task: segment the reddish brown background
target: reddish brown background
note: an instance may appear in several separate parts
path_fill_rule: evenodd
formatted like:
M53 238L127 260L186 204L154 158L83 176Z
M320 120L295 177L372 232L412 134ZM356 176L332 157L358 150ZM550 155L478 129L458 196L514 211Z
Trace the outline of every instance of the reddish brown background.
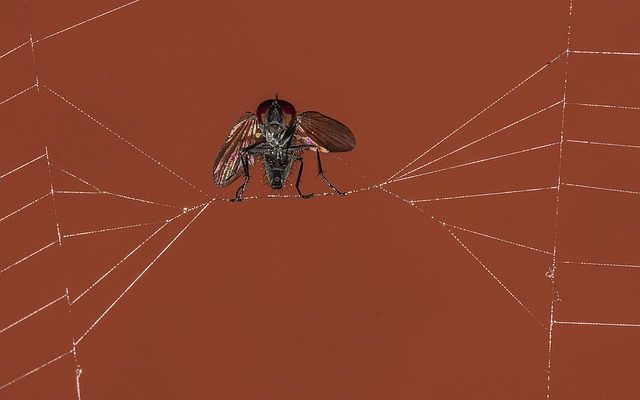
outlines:
M0 60L0 101L34 84L35 71L42 85L0 105L0 175L48 150L52 163L108 191L188 208L204 202L206 198L41 86L45 85L213 197L231 197L236 186L221 191L210 182L211 163L233 120L276 92L302 110L315 109L344 121L357 134L358 148L351 154L324 157L328 173L339 188L352 189L380 182L567 48L567 23L572 24L571 49L640 52L637 1L574 1L571 20L568 1L394 2L336 1L141 1L50 38L39 39L121 5L125 1L39 0L6 0L0 18L0 55L34 36L35 64L28 44ZM77 346L82 399L414 399L418 398L541 399L547 395L548 329L552 287L545 275L552 257L456 229L455 234L546 326L540 326L430 214L447 223L551 251L554 245L556 191L550 190L510 195L421 203L424 214L378 189L339 198L249 200L241 204L214 201ZM73 299L159 227L150 226L68 238L0 274L0 329L68 291ZM72 337L78 338L195 215L194 210L170 224L71 308L63 300L0 334L0 386L70 349ZM639 399L640 328L556 325L554 329L550 394L553 399ZM639 264L638 195L562 186L557 244L559 260ZM557 271L556 320L640 324L639 270L563 263ZM556 185L558 174L558 145L546 149L389 185L390 189L412 200ZM640 106L640 57L569 55L567 101ZM424 163L563 98L564 56L433 151ZM180 210L101 195L56 195L56 208L62 234L168 219ZM565 143L562 182L640 191L640 150ZM429 167L435 169L560 140L561 107L556 107ZM57 238L53 204L50 197L0 222L2 269ZM566 106L565 138L639 145L640 111ZM69 355L0 391L0 399L76 399L74 364ZM51 190L45 159L0 180L0 215L6 215ZM55 190L93 190L54 168L51 178ZM302 182L306 189L325 190L311 167ZM268 193L257 178L247 194Z

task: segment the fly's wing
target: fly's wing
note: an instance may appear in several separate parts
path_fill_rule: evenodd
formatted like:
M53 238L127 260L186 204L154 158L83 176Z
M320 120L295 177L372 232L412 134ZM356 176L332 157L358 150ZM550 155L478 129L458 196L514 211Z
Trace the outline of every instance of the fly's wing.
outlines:
M258 142L261 135L258 125L258 121L255 114L246 111L239 120L234 125L231 129L229 134L215 160L213 168L213 178L215 183L219 186L224 187L230 184L242 174L242 163L240 154L240 150L248 147ZM255 156L248 154L249 165L253 165L255 161Z
M320 152L344 152L353 150L356 144L354 136L348 127L336 120L314 111L308 111L300 114L296 119L296 130L294 134L294 145L311 145L317 147Z

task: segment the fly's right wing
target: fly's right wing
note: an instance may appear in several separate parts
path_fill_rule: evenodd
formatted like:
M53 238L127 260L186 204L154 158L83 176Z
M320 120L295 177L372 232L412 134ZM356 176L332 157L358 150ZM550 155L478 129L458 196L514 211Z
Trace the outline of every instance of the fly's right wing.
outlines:
M315 111L307 111L300 114L296 120L296 130L294 136L294 145L310 145L322 152L344 152L353 150L356 144L355 137L348 127L336 120Z
M240 150L244 149L256 143L260 140L261 134L256 115L250 112L245 112L231 129L229 134L218 154L214 162L213 171L213 178L216 185L223 187L227 186L240 176L242 172L242 162L240 154ZM253 165L255 161L255 156L249 154L247 157L250 165Z

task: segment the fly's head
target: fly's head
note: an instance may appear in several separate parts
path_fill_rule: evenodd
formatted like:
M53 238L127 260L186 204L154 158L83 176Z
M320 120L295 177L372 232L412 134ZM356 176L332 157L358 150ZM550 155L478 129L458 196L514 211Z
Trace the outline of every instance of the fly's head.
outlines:
M274 147L284 147L288 140L287 133L295 121L296 113L295 109L292 104L286 101L278 99L276 94L276 99L271 99L264 101L258 106L256 114L261 125L267 142Z

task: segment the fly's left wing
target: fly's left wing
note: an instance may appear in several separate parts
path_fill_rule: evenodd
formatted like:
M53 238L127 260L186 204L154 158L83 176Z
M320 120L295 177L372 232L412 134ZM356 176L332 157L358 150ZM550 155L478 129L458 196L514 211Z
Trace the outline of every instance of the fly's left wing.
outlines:
M239 151L258 142L261 136L256 115L250 112L245 112L231 129L229 134L217 156L214 162L213 171L213 178L215 183L219 186L224 187L230 184L241 175L242 162ZM254 155L248 155L249 164L253 165L255 161Z
M300 114L296 119L296 130L294 134L294 145L303 145L305 144L315 146L320 152L346 152L354 149L356 142L353 134L348 127L336 120L314 111L308 111Z

